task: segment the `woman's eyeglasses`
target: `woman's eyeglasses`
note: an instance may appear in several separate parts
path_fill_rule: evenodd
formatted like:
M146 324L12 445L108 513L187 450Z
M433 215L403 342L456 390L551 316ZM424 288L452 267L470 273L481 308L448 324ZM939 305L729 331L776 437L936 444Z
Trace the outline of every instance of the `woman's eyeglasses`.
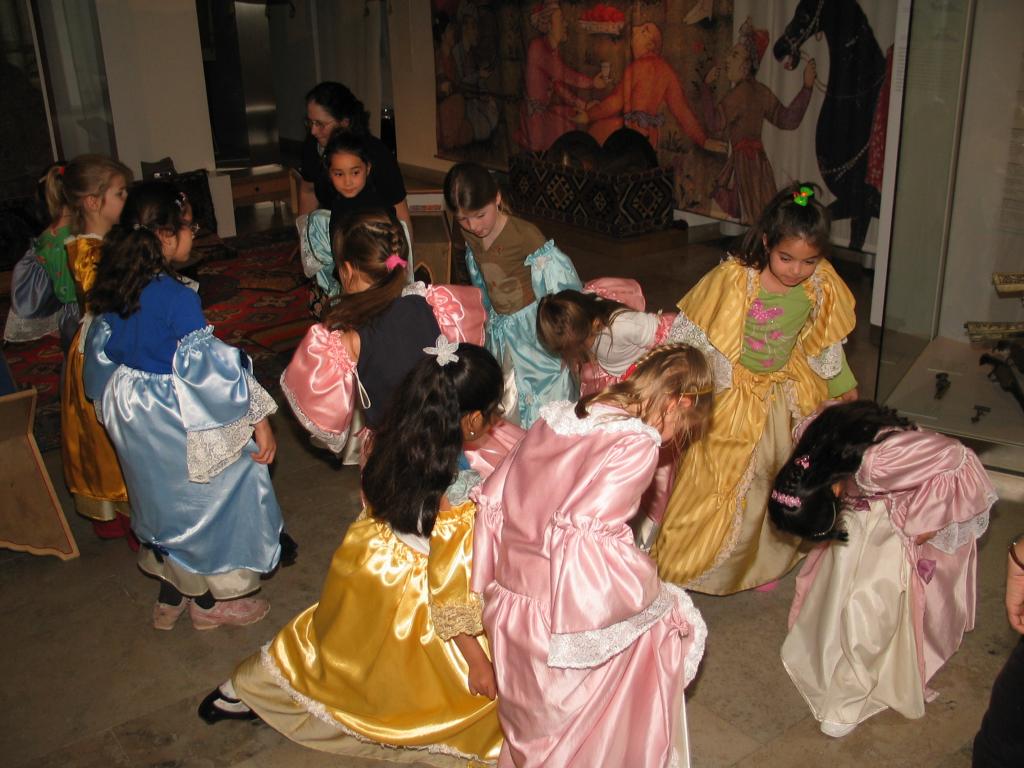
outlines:
M338 122L337 120L322 121L316 120L312 120L307 118L303 121L306 129L309 130L314 128L318 130L324 129Z

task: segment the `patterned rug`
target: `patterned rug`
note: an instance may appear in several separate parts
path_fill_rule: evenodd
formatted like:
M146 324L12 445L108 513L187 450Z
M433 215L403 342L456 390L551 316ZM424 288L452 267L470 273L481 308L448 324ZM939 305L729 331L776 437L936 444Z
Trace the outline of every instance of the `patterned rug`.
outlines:
M199 291L207 321L214 326L216 335L228 343L241 347L251 356L256 376L279 402L278 380L294 349L312 322L307 307L308 291L297 253L297 243L294 227L226 241L225 247L209 254L204 260L186 270L186 274L199 282ZM19 387L35 386L39 393L34 431L41 451L60 447L60 375L63 358L56 337L47 337L30 343L6 345L4 352ZM6 317L9 295L0 295L0 312Z

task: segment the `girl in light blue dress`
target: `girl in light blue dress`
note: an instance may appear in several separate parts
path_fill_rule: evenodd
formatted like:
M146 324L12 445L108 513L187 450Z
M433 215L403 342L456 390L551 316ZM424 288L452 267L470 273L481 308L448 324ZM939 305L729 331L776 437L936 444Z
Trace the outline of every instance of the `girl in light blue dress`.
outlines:
M187 608L195 629L255 623L268 613L269 602L251 596L259 587L259 577L274 570L279 562L282 518L268 471L277 447L267 417L277 409L274 401L252 375L251 364L245 353L218 340L205 320L197 294L179 279L173 267L187 260L192 247L193 223L188 201L167 182L145 182L130 191L119 222L104 242L96 281L87 299L96 316L86 342L85 387L121 461L133 511L131 527L141 543L139 567L162 582L152 626L168 631Z
M581 290L581 283L569 257L530 223L511 215L504 206L497 184L486 169L474 163L458 163L446 175L444 190L445 202L461 229L467 244L466 261L472 283L481 290L488 314L486 346L495 356L505 373L505 397L502 404L507 419L528 428L537 417L541 406L552 401L578 399L579 390L568 368L539 342L536 329L538 301L541 297L567 289Z

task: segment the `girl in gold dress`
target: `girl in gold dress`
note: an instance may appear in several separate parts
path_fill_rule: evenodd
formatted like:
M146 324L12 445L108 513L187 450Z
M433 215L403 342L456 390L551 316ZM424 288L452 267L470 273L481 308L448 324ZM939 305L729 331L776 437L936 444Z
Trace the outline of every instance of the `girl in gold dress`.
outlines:
M828 398L856 399L856 385L841 346L855 325L854 300L848 288L828 262L830 223L827 209L816 199L815 186L794 184L779 192L747 234L740 252L711 270L678 304L680 310L668 340L692 344L704 353L715 373L716 391L711 426L702 439L689 446L682 458L660 532L652 551L662 578L709 594L725 594L769 584L790 570L802 556L799 538L774 531L766 516L767 502L774 478L792 451L792 426L815 411Z
M318 602L291 620L266 647L240 664L230 679L207 696L198 710L204 721L260 718L295 742L323 751L351 755L360 750L359 741L421 750L468 759L495 760L502 740L495 705L496 683L482 634L480 599L469 588L475 506L467 493L480 479L464 459L463 444L486 431L497 413L502 394L502 372L494 358L479 346L449 342L442 335L400 386L379 430L362 476L362 489L369 504L335 553Z
M95 532L102 538L127 537L134 550L138 547L131 533L128 518L130 510L124 479L115 451L104 429L97 420L93 404L86 398L83 384L84 342L91 320L84 298L95 280L103 238L118 221L125 202L132 175L129 168L103 155L84 155L75 158L64 167L64 173L49 176L47 194L63 200L72 217L72 231L78 234L66 242L67 263L83 310L83 320L68 352L62 383L61 402L61 440L64 477L78 513L92 520Z

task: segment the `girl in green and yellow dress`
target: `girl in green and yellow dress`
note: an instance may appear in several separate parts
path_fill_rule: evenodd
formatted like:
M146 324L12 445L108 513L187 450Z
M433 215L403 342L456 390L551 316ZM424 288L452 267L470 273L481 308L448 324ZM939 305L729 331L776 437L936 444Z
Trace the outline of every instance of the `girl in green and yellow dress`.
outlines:
M828 261L830 221L827 209L817 199L815 186L794 183L778 193L748 232L738 255L732 256L708 273L678 304L680 312L667 338L701 348L715 372L716 393L711 424L703 439L689 446L682 458L660 532L652 550L662 578L709 594L726 594L769 585L792 568L802 556L798 538L777 532L766 519L767 502L775 475L792 453L792 427L830 398L857 399L856 383L841 347L855 325L854 298Z

